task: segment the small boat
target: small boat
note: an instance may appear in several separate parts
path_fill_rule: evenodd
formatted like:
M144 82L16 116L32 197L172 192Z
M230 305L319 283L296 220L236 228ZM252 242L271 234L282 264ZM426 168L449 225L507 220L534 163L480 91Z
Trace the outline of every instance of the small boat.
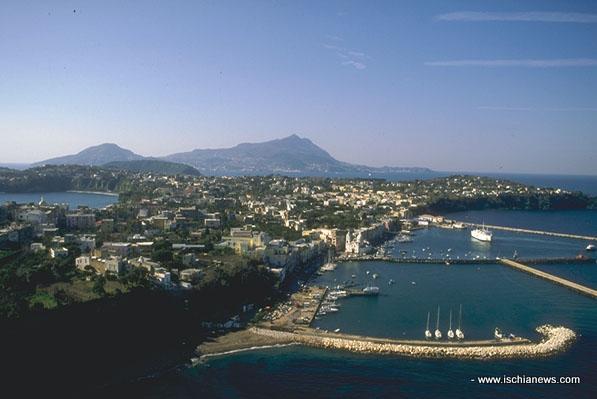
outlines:
M448 339L453 339L455 335L453 330L452 329L452 310L450 310L449 325L449 329L447 333Z
M596 246L592 244L589 244L588 246L587 244L586 251L590 251L591 252L596 250Z
M458 327L456 330L456 337L460 340L464 339L464 334L461 328L462 314L462 305L460 305L459 318Z
M494 336L496 340L499 340L503 338L503 334L499 328L497 327L496 327L494 332Z
M395 283L396 282L392 279L391 278L388 282L388 285L391 285Z
M430 312L428 312L427 323L426 325L425 336L426 339L430 339L432 338L432 334L430 330L429 331L430 316Z
M367 269L366 274L369 275L370 273L369 269L368 271Z
M435 339L440 339L442 338L442 334L440 330L439 329L440 308L438 305L437 319L436 324L436 328L434 333L435 337Z
M451 265L449 261L447 260L446 259L445 264L446 266L450 266Z
M362 290L363 294L371 296L375 296L379 294L379 287L373 286L367 286Z
M340 332L340 328L338 328L333 331L336 333Z
M376 273L375 273L372 275L373 279L376 279L380 276Z

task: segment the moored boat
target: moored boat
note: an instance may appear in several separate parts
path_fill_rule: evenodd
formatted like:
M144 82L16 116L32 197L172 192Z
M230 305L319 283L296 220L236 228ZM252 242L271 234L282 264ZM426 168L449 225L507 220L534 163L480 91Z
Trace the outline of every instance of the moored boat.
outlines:
M430 330L429 331L430 316L430 312L428 312L427 320L426 329L424 334L426 339L430 339L432 338L432 334Z
M436 328L434 333L435 339L440 339L442 338L442 334L440 330L439 329L440 308L438 305Z
M459 316L459 320L458 327L456 330L456 337L460 340L464 339L464 334L462 330L461 324L462 318L462 305L460 305Z
M489 230L485 228L484 223L482 227L483 228L478 228L471 230L471 237L483 242L491 242L492 240L492 232Z
M448 339L453 339L455 335L453 330L452 329L452 310L450 310L449 323L449 329L447 333Z

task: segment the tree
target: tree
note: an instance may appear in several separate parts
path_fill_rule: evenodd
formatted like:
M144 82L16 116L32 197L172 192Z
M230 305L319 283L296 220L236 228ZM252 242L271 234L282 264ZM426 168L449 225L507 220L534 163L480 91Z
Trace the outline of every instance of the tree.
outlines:
M106 294L105 287L106 280L104 276L99 276L99 277L95 279L92 289L93 292L99 296L103 296Z

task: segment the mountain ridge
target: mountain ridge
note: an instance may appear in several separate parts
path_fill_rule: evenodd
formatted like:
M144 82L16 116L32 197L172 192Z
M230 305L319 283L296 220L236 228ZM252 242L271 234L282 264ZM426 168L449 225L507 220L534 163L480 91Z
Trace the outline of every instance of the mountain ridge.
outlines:
M34 164L38 165L75 164L101 166L112 162L150 160L158 160L188 165L205 175L256 175L279 174L303 176L327 176L364 177L372 175L395 174L410 172L425 173L432 172L429 168L415 167L373 167L348 163L336 159L309 139L294 134L286 137L262 142L252 143L247 142L238 144L232 147L215 149L202 149L198 148L185 152L181 152L159 157L145 157L111 143L107 143L89 147L76 154L53 158Z

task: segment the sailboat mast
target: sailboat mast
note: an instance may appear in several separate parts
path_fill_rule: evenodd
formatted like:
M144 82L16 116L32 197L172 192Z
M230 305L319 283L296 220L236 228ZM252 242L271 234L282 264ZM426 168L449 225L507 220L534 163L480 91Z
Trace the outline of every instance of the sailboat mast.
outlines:
M452 330L452 310L450 309L449 325L449 330Z
M440 307L438 306L437 318L436 325L436 330L439 330L439 325L440 311Z
M427 322L426 326L426 330L429 330L430 316L430 312L428 312Z
M462 313L462 304L460 304L459 317L459 321L458 328L460 331L461 327Z

